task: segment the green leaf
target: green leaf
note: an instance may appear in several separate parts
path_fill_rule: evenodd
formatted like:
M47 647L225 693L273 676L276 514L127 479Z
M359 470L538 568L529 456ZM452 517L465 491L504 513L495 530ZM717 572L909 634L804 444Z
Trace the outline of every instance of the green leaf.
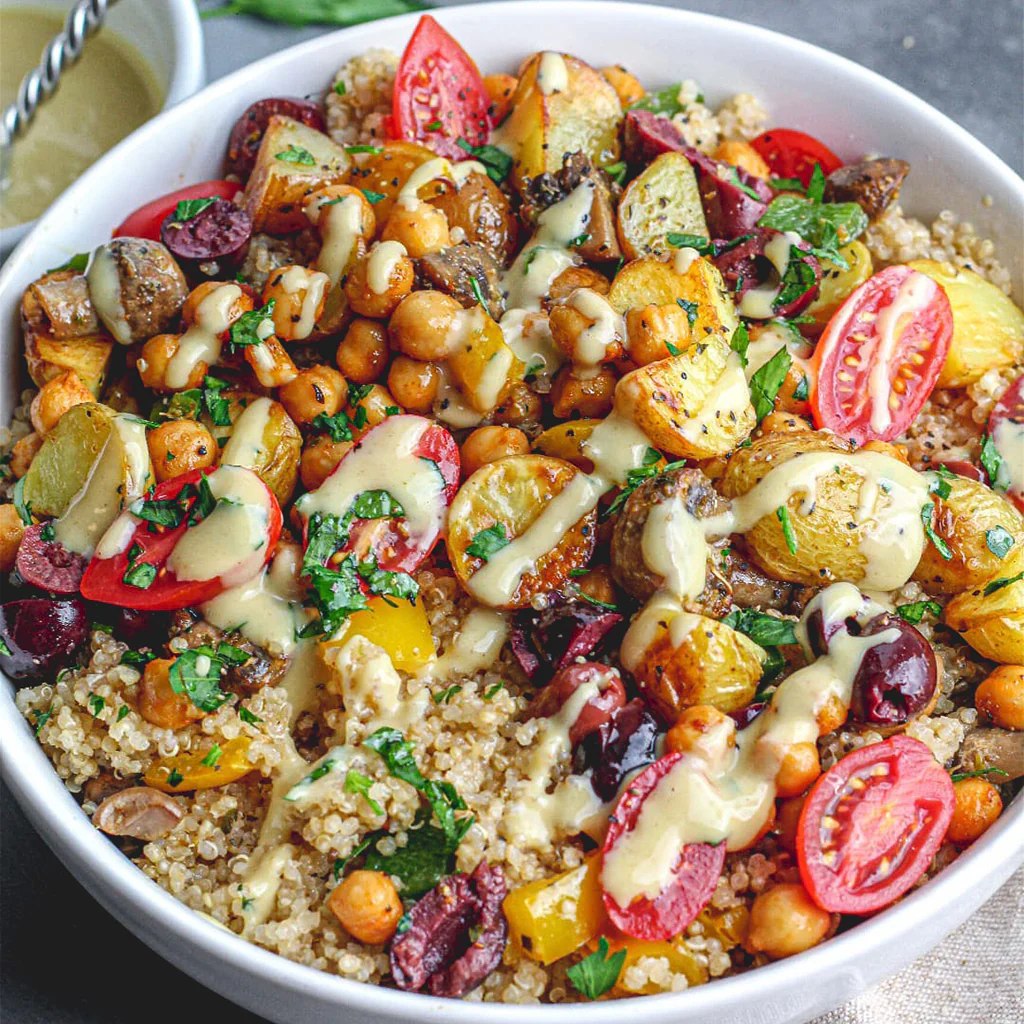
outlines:
M741 365L745 368L748 364L747 354L750 342L748 329L746 323L740 322L734 331L730 340L730 348L739 355Z
M36 713L34 719L34 732L37 737L42 729L52 716L53 710L52 706L45 711Z
M335 881L339 881L350 863L351 863L357 858L377 839L381 838L385 833L379 832L374 832L365 836L352 850L347 857L336 859L333 866L333 876Z
M671 356L677 356L681 354L682 350L672 343L666 340L664 343L666 348Z
M275 159L292 164L306 166L315 166L316 161L313 155L306 149L290 143L285 151L275 154Z
M98 717L106 705L106 701L103 696L90 693L88 697L88 703L91 713L94 718Z
M820 164L816 162L806 190L806 195L810 201L820 204L823 200L826 182L825 176Z
M838 252L838 248L858 237L866 230L868 222L866 214L857 203L818 203L809 198L784 195L775 197L758 222L758 226L770 228L780 231L793 231L820 252L816 253L846 270L847 264Z
M188 521L188 526L193 527L208 517L217 507L218 502L212 492L207 474L203 474L199 477L196 487L196 498L189 512Z
M785 272L782 277L780 290L772 303L772 310L778 310L783 309L798 299L814 286L817 280L814 268L805 261L803 251L794 246L790 251L790 255Z
M386 194L367 189L362 189L360 190L371 205L376 205L384 199L386 198Z
M216 654L219 659L227 664L237 666L244 664L251 659L252 655L243 649L227 642L219 642L216 649Z
M174 529L180 525L184 518L186 510L178 500L166 499L154 499L148 500L139 498L129 506L129 512L136 517L144 521Z
M220 689L220 677L223 664L213 648L204 645L184 652L176 658L169 671L169 681L172 691L186 694L195 707L206 712L216 711L230 696Z
M349 554L333 570L320 565L304 565L303 573L310 579L313 603L320 615L318 631L331 635L350 614L368 607L367 599L360 586L355 559Z
M406 572L381 570L375 560L358 564L357 571L359 576L367 585L371 593L383 597L391 596L414 603L419 593L419 585L413 577Z
M495 524L477 533L467 547L466 552L469 556L481 558L486 562L498 551L507 546L510 542L503 523L495 523Z
M395 852L387 856L382 855L374 844L367 850L364 866L367 870L380 871L399 878L402 882L402 896L415 899L434 888L454 868L454 861L444 831L428 822L407 830L408 841L405 846L396 848Z
M274 299L270 299L264 307L243 313L230 327L230 344L236 347L245 347L263 344L266 340L274 334L274 323L272 316L276 303Z
M984 596L989 596L994 593L1024 579L1024 569L1012 577L1004 577L998 578L988 583L984 589Z
M763 365L754 373L749 382L751 397L758 423L774 410L775 400L792 364L792 358L787 347L783 346Z
M810 383L807 374L802 374L799 382L794 390L793 395L794 399L798 401L804 401L808 400Z
M131 709L128 705L121 705L118 710L116 717L116 722L120 722L122 720L130 713Z
M150 650L141 651L135 651L127 650L121 654L120 664L125 665L145 665L157 656Z
M641 99L630 105L627 109L647 110L653 113L669 117L681 112L686 108L679 101L679 93L681 89L681 83L676 83L654 92L649 92ZM703 102L703 97L699 96L696 102Z
M384 810L376 800L369 796L369 790L373 784L373 779L351 768L345 775L344 788L346 792L363 796L373 812L380 816L384 816Z
M693 248L701 255L716 255L716 248L709 238L693 234L676 232L668 232L665 239L669 245L676 248Z
M627 165L624 161L620 161L606 165L602 168L616 183L620 185L624 184L626 179L628 170Z
M1011 533L1001 525L997 525L986 532L986 544L989 550L999 558L1004 558L1014 544L1014 539Z
M311 427L315 431L328 434L334 442L350 441L354 440L351 428L351 422L347 414L342 410L333 416L329 416L325 413L318 414L311 422Z
M797 640L794 622L751 609L734 609L723 619L723 623L746 635L757 644L764 648L795 644Z
M179 201L176 206L173 215L173 224L184 224L195 217L204 210L216 202L217 197L203 197Z
M462 691L463 687L458 684L453 684L436 693L432 694L432 701L437 705L449 703L452 698Z
M24 492L26 477L22 477L17 482L14 487L12 494L12 499L14 506L23 525L28 526L33 525L33 520L31 508L31 503L25 501L24 496Z
M1004 777L1008 777L1008 772L998 768L987 767L979 770L963 772L951 773L951 781L958 782L967 779L983 777L991 775L999 775Z
M46 273L50 274L68 270L72 270L78 273L83 273L86 269L88 265L90 257L88 253L77 253L71 257L63 264L57 267L52 268Z
M238 716L245 724L255 725L261 723L263 720L246 707L240 706L238 709Z
M223 753L221 747L215 742L201 761L201 764L208 767L215 767Z
M770 186L776 191L797 191L804 194L806 191L805 187L800 179L788 177L776 178L773 177L769 179Z
M505 687L505 682L498 682L490 687L484 692L483 697L484 701L489 701L493 699L493 697Z
M629 497L645 480L686 466L686 460L680 460L669 463L659 469L655 464L660 458L660 454L654 448L647 448L642 466L627 471L627 481L605 511L604 516L609 517L619 512ZM652 451L656 457L652 460L651 455Z
M513 164L513 158L498 147L491 145L474 146L462 137L455 141L458 146L477 160L482 164L491 180L498 184L504 183L510 172Z
M345 96L347 89L343 80L337 80L332 87L334 94L341 96ZM347 152L356 147L346 147Z
M608 992L617 982L626 958L626 949L622 949L609 957L609 941L603 935L599 940L598 949L566 970L566 975L573 986L587 999L594 1000Z
M738 188L750 198L758 202L762 202L761 197L757 190L743 182L736 167L730 166L726 173L726 180L735 187Z
M782 527L784 537L787 547L791 554L795 554L798 550L798 542L792 524L788 507L786 506L780 506L776 511L776 515Z
M470 287L476 301L484 310L490 316L490 310L489 305L484 295L479 281L476 276L469 274L469 281Z
M929 492L938 496L941 500L945 500L949 498L951 493L951 481L956 480L956 474L953 473L944 466L940 466L934 473L929 483Z
M980 461L989 479L991 487L995 490L1006 491L1006 486L999 481L1003 464L1003 458L990 434L984 434L981 441Z
M222 396L221 392L229 386L228 382L208 375L204 378L202 393L203 404L214 425L219 426L230 426L232 421L229 414L230 404L228 400Z
M173 788L179 786L182 782L184 778L182 774L175 768L173 768L168 775L167 780L167 784Z
M375 155L382 152L384 148L372 145L353 145L345 147L346 153L351 155L362 154L370 154Z
M922 506L921 517L926 536L931 542L944 560L952 559L952 553L946 541L933 530L933 522L935 506L930 500Z
M127 585L141 589L148 589L156 579L157 573L157 567L153 564L142 562L137 562L129 567L123 577L123 582Z
M903 620L913 625L919 624L927 613L937 618L942 612L942 607L938 602L930 600L919 601L896 606L896 612Z
M355 499L349 511L352 516L357 519L375 519L405 516L405 512L400 503L386 490L376 489L361 492Z
M676 300L678 305L683 309L687 316L688 322L691 328L695 325L698 315L699 306L697 302L680 298Z

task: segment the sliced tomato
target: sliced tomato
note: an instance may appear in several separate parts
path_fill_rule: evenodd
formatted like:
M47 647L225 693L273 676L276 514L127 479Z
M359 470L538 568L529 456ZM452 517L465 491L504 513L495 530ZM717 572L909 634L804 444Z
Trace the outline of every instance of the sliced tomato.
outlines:
M842 166L842 161L819 140L805 133L793 129L777 128L765 132L751 140L751 145L767 163L774 177L799 179L805 187L809 184L815 164L819 164L825 176Z
M954 789L950 777L922 742L899 734L883 742L869 745L847 755L820 777L807 795L798 825L797 848L801 879L816 903L824 909L838 913L868 914L884 908L909 890L924 873L944 839L954 808Z
M994 407L990 415L987 431L1001 459L1000 465L992 484L997 490L1003 490L1019 509L1024 513L1024 471L1019 463L1019 453L1024 432L1024 375L1020 375L1004 393Z
M868 440L889 440L901 434L917 415L934 387L947 355L954 330L951 307L944 290L930 278L906 266L891 266L874 275L852 293L831 318L814 351L811 402L815 423L860 444Z
M109 529L118 532L135 521L134 531L122 535L117 552L107 557L94 557L85 571L81 585L82 595L93 601L146 611L176 610L205 602L244 580L231 573L205 580L179 580L167 566L171 554L186 531L198 500L198 486L201 476L211 477L226 470L245 475L258 483L267 500L260 505L267 512L263 547L238 552L238 567L247 577L255 574L272 556L282 529L282 513L274 495L253 472L240 467L228 466L215 469L195 470L161 483L142 502L160 501L176 506L181 512L179 526L161 525L132 516L128 523L120 516ZM146 587L125 582L133 567L152 565L156 570L155 577ZM135 575L136 580L145 581L145 576Z
M610 919L620 931L635 938L647 940L668 940L680 934L708 902L716 887L726 857L726 843L715 844L697 843L684 845L680 850L669 882L654 900L642 895L623 908L602 886L603 901ZM631 782L623 793L611 818L603 849L603 864L620 843L636 826L645 801L684 756L678 753L671 753L648 766Z
M167 216L174 211L178 203L185 200L205 198L221 198L232 200L242 187L238 182L222 180L210 180L186 187L156 199L135 210L113 231L112 237L124 236L160 240L160 229Z
M456 142L461 138L473 145L481 145L487 142L490 129L487 94L475 63L456 41L430 15L423 15L405 50L397 71L393 100L392 130L399 138L422 143L441 155L454 159L466 159L466 153Z

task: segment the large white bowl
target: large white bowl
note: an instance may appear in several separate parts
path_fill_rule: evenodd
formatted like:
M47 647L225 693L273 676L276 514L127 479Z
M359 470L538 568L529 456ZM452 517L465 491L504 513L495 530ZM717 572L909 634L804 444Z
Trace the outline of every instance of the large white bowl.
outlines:
M0 697L0 739L5 777L26 813L54 851L101 903L152 948L219 993L281 1024L435 1022L462 1024L567 1024L582 1012L594 1024L633 1019L639 1024L715 1021L760 1024L803 1021L840 1003L923 954L981 905L1024 859L1024 804L1019 797L993 828L956 863L899 905L798 957L680 994L576 1007L487 1005L434 999L347 981L300 966L257 948L204 921L148 879L95 830L65 790L14 706L8 689ZM1024 183L976 140L926 104L867 70L806 44L754 27L693 13L646 6L533 0L435 11L485 69L513 69L524 55L541 47L571 51L596 64L623 62L653 85L693 76L714 102L743 89L767 102L773 124L796 126L820 136L847 159L872 151L908 158L914 168L904 193L904 207L926 218L948 207L973 220L980 231L998 240L1018 282L1021 276L1020 224L1024 223ZM216 176L230 125L249 102L269 94L318 93L342 61L374 44L401 50L416 21L408 16L323 36L261 61L216 83L130 136L61 197L0 274L0 320L6 345L0 418L10 416L21 360L16 311L21 291L41 271L95 245L132 207L183 184Z

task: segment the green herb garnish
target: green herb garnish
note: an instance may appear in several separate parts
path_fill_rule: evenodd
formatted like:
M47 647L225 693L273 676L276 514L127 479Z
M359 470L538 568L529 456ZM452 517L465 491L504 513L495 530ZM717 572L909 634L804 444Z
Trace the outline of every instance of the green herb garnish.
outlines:
M290 143L285 151L275 154L275 159L292 164L306 166L314 166L316 161L313 155L306 149Z
M787 347L783 346L763 365L754 373L749 382L752 403L759 423L774 410L775 400L792 364L792 358Z
M609 957L609 944L607 938L600 936L597 950L567 969L566 974L573 986L587 999L594 1000L608 992L617 982L626 958L626 950L622 949Z
M373 784L373 779L351 768L345 775L344 788L346 792L363 796L373 812L379 816L383 816L384 810L376 800L369 796L369 790Z
M513 163L513 158L497 147L492 145L475 146L463 138L457 138L456 144L482 164L491 180L498 184L504 182L511 170Z
M942 607L938 602L930 600L919 601L896 606L896 612L903 620L913 625L919 624L927 613L937 618L942 612Z
M798 550L798 543L791 520L789 510L787 506L780 506L776 511L776 515L781 525L785 541L788 549L791 554L795 554Z
M990 551L1000 559L1004 558L1014 544L1014 539L1011 533L1000 524L986 531L986 545Z
M172 216L172 224L181 225L192 219L204 210L216 202L217 197L203 197L178 201Z
M495 524L477 533L467 547L465 552L470 556L480 558L487 562L495 553L508 545L510 540L502 523Z

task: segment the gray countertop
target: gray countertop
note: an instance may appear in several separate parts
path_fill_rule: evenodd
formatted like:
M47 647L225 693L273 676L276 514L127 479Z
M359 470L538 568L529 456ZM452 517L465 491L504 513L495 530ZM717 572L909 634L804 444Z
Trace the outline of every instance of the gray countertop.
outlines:
M162 961L101 910L37 837L5 788L0 791L0 892L2 896L2 955L0 959L0 1020L16 1024L179 1024L190 1019L221 1024L259 1024L260 1019L226 1002ZM1020 112L1024 107L1023 0L691 0L667 4L735 18L799 37L857 61L900 83L955 119L1020 172L1023 167ZM206 51L210 80L317 33L317 27L299 30L231 16L205 22Z

